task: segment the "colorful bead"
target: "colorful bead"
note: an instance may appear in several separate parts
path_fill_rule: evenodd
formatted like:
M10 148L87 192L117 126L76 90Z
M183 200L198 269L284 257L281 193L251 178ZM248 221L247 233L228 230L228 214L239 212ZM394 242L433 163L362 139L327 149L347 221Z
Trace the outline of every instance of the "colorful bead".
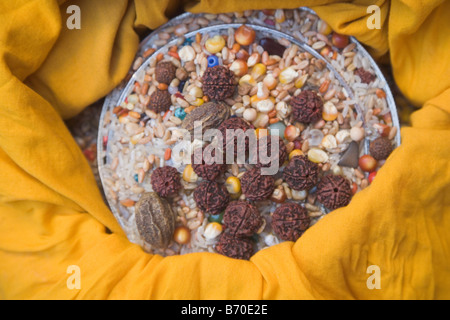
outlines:
M217 56L215 55L209 55L207 59L208 67L213 67L219 65L219 60Z
M177 117L181 120L184 120L185 116L186 118L186 113L183 108L177 108L174 113L175 117Z

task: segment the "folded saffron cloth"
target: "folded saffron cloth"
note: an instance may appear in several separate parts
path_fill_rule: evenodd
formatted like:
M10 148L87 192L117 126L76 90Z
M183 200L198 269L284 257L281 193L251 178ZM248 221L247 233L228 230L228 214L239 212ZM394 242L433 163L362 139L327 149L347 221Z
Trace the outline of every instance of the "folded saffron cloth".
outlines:
M450 1L424 1L415 0L374 1L381 9L381 29L369 29L367 8L373 1L300 0L240 1L205 0L201 1L151 0L10 1L2 0L0 4L0 299L450 299L450 38ZM193 12L224 12L271 8L293 8L308 5L337 32L354 36L369 48L374 57L389 57L396 83L402 92L419 109L411 116L411 126L401 129L402 144L390 155L371 186L356 194L348 206L331 212L313 226L296 242L285 242L260 251L247 262L211 253L198 253L164 258L146 253L138 246L129 242L103 200L88 163L63 122L107 94L125 77L133 61L141 33L157 27L181 10ZM75 3L81 10L81 30L66 28L67 7ZM69 289L67 268L72 265L79 266L81 288ZM381 289L368 289L367 282L372 264L379 267Z

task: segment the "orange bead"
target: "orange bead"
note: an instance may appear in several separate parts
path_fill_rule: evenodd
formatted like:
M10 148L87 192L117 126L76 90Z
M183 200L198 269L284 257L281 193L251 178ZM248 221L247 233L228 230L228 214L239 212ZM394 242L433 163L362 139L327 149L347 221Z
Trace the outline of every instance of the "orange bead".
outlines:
M173 57L178 60L180 60L180 58L178 52L174 51L176 52L169 51L168 54L169 55Z
M171 157L172 148L171 150L171 148L167 148L165 151L164 156L164 160L168 161Z

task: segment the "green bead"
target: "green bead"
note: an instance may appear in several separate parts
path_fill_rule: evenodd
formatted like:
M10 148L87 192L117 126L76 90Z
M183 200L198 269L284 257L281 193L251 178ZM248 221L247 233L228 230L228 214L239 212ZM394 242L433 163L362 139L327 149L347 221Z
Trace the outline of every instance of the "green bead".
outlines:
M280 121L269 125L268 127L270 135L277 135L283 138L286 127L284 123Z
M213 222L222 223L223 215L223 211L222 213L214 215L210 215L208 218L209 223L210 222Z

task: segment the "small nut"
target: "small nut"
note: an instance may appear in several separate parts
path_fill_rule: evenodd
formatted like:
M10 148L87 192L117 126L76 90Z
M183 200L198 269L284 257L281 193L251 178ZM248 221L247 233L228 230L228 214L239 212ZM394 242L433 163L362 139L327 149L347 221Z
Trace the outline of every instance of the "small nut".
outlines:
M180 80L181 81L183 81L187 79L188 77L188 73L184 68L180 67L181 68L177 68L176 73L176 78Z

